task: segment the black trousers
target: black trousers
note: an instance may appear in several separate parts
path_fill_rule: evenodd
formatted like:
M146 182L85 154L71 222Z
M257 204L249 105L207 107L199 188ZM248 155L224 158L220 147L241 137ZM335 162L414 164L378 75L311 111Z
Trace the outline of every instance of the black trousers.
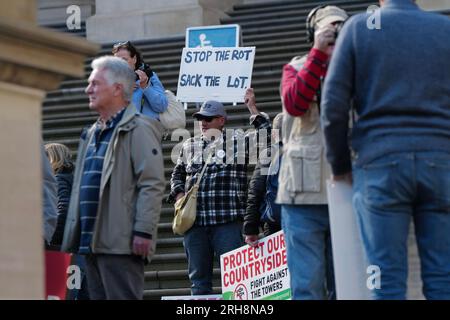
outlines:
M142 300L144 287L144 261L142 257L131 255L90 254L86 256L86 272L89 295L90 299L95 300Z

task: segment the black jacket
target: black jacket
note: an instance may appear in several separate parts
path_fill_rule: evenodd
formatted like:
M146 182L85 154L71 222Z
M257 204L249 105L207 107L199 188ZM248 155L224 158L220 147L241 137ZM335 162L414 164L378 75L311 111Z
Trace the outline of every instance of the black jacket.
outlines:
M268 167L270 164L262 165L259 160L256 166L249 183L248 190L247 203L246 210L244 216L243 231L244 235L259 235L260 217L260 212L259 210L262 203L263 203L266 191L266 187L267 175L261 175L261 167Z
M261 213L260 208L265 198L267 189L267 173L271 163L265 158L263 162L261 158L259 158L249 183L248 190L246 211L244 215L243 232L244 235L259 235L259 227L263 225L260 220ZM268 223L264 223L264 235L267 236L282 229L278 224L266 222ZM261 154L271 157L271 148L270 148L263 151ZM281 148L281 143L277 146ZM262 170L264 174L260 174Z
M58 212L57 220L57 224L56 229L53 236L51 244L56 246L60 246L62 242L69 203L73 180L73 169L65 169L59 173L55 175L58 187L58 193L57 214Z

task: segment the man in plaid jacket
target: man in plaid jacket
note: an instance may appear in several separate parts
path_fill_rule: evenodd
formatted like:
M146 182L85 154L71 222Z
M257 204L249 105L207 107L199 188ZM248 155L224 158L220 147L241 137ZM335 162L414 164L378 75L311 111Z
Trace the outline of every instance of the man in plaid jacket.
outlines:
M268 117L257 110L253 90L248 88L245 97L245 102L251 114L250 123L256 128L256 135L245 134L240 130L224 130L227 116L224 106L220 102L214 101L208 101L204 103L199 111L192 116L200 122L201 135L188 139L183 143L177 163L172 174L170 201L178 200L194 185L209 155L212 154L207 167L201 180L197 196L197 216L194 226L185 233L183 242L188 259L189 278L192 283L191 295L204 295L212 293L212 280L214 253L218 259L222 254L243 246L242 231L242 218L246 209L247 179L247 163L255 161L258 154L258 139L261 145L259 149L263 150L267 145L267 139L270 135L270 122Z

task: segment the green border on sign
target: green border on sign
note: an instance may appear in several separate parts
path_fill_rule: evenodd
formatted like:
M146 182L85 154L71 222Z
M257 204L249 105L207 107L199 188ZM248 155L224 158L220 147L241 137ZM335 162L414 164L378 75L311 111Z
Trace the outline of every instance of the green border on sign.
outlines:
M289 289L287 289L262 299L260 300L290 300L292 296L290 287ZM222 294L223 300L235 300L233 291L227 291Z

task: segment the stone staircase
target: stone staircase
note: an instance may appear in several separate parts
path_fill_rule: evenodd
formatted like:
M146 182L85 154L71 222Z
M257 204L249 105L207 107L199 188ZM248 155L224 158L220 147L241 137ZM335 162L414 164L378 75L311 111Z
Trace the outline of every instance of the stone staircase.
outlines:
M44 27L52 29L59 32L64 32L75 36L82 37L86 38L86 26L84 21L80 25L80 29L77 29L69 30L65 22L61 22L59 23L51 23L41 24L42 27Z
M286 63L294 56L307 53L309 46L306 42L305 23L306 17L310 10L320 4L332 4L341 6L351 14L365 11L369 5L378 3L378 1L318 1L306 0L304 1L278 1L236 5L232 11L228 13L228 18L222 19L222 24L237 23L242 27L243 46L256 46L256 54L253 73L252 86L255 90L258 108L273 117L282 110L278 90L282 67ZM86 63L86 77L82 79L66 79L57 90L48 93L43 106L43 134L45 142L58 142L66 145L75 153L82 128L96 121L96 115L88 109L88 98L83 91L87 84L86 79L90 70L89 59ZM156 254L152 262L146 269L145 277L146 281L144 295L145 299L159 299L163 296L190 294L190 283L188 277L187 262L182 243L182 237L174 236L171 229L171 220L173 216L173 206L163 203L159 228ZM181 53L185 41L184 35L134 42L144 54L144 59L158 74L166 88L176 92ZM249 129L247 107L241 104L236 106L226 106L229 114L228 127ZM169 136L163 143L164 158L168 192L170 175L174 166L170 156L172 149L179 141L171 141ZM217 263L214 270L214 287L216 293L220 293L220 270ZM187 129L193 134L192 113L196 111L194 105L187 110ZM99 55L109 53L113 44L105 44ZM78 35L83 36L83 30Z

